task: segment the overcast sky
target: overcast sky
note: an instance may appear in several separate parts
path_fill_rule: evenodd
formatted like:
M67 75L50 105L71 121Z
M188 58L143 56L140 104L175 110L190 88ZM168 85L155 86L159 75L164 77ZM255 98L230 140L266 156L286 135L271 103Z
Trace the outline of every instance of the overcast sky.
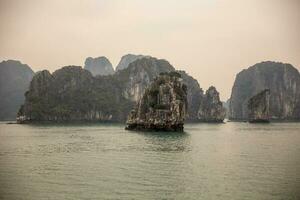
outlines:
M262 61L270 60L290 63L300 70L300 0L170 0L30 0L0 0L0 60L16 59L31 66L34 71L45 69L52 71L66 65L83 65L86 57L107 56L115 67L122 55L129 53L151 55L155 57L167 59L175 68L185 70L199 81L201 87L205 90L211 85L215 85L221 94L221 99L226 100L230 95L235 76L241 70Z

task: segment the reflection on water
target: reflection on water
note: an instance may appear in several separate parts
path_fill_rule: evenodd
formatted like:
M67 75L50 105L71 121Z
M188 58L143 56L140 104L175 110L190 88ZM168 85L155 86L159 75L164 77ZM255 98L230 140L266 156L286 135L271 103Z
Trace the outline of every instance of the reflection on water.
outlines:
M140 134L144 136L145 136L145 141L146 145L149 149L147 150L151 151L180 152L189 151L190 149L190 144L189 146L190 140L190 136L188 133L184 132L173 132L168 133L162 132L131 132L134 133Z
M184 133L134 132L125 131L123 125L109 124L51 125L47 124L39 125L12 125L0 124L0 199L299 199L300 177L300 161L299 157L300 149L300 123L275 123L260 125L244 123L229 123L225 124L186 124Z

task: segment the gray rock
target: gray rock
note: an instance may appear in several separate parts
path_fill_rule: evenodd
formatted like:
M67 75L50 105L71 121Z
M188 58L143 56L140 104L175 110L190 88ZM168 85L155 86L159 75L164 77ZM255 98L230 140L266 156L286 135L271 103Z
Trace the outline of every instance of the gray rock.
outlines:
M145 90L150 84L160 73L165 72L175 71L175 68L167 61L162 59L158 59L153 57L148 57L146 58L142 58L135 61L129 64L128 68L124 70L118 71L116 74L116 79L123 82L123 93L124 97L133 101L138 102L144 93Z
M15 120L17 115L18 110L25 100L24 93L28 90L30 82L34 74L33 70L29 66L18 61L12 60L8 60L0 62L0 116L0 120Z
M200 107L198 113L198 117L199 121L208 122L223 122L224 118L225 118L226 112L225 108L223 107L223 103L220 101L219 94L215 87L211 86L206 92L204 96L203 100L200 105Z
M176 72L171 72L167 73L162 73L161 75L154 79L153 83L149 86L136 106L136 108L128 115L127 125L126 129L131 130L138 130L171 131L183 131L183 127L186 114L187 104L187 89L183 82L180 74Z
M116 71L122 70L127 68L129 65L131 63L139 59L146 57L150 57L151 56L137 55L132 54L128 54L123 56L122 57L119 63L116 68Z
M203 91L198 82L198 81L184 71L178 71L176 72L180 73L183 80L183 82L187 87L187 93L188 105L188 109L186 119L188 121L197 121L198 119L198 112L201 102L204 100L204 96Z
M101 75L109 75L114 74L114 70L111 63L106 57L103 56L101 57L94 58L90 57L86 58L85 63L84 69L88 70L89 71L94 75L92 76Z
M265 89L270 89L270 118L274 120L300 120L300 76L298 70L291 65L275 62L268 61L257 64L244 70L237 74L235 82L232 90L230 104L230 120L248 120L248 102L251 97Z
M249 109L248 116L248 121L253 123L258 122L269 122L270 118L269 117L269 108L270 94L270 90L268 89L266 89L262 91L249 99L248 104L248 111Z
M226 102L222 102L223 104L224 109L225 107L226 113L226 117L228 120L229 116L229 112L230 108L229 110L230 102L230 97L229 100L228 98Z

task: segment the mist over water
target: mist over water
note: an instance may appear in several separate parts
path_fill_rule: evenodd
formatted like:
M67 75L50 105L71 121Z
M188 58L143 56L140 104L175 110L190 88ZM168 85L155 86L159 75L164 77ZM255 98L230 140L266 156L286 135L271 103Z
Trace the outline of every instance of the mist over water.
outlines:
M0 124L0 199L169 199L300 199L300 175L300 123L282 123L260 124L236 123L232 122L224 124L185 124L185 133L128 132L124 130L124 125L112 124L51 125L14 125Z

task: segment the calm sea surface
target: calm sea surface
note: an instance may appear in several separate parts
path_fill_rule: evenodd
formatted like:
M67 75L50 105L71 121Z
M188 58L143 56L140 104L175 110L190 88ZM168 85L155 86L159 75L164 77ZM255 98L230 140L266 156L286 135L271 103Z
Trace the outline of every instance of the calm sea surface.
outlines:
M300 123L286 123L254 124L229 122L225 124L185 124L185 133L150 133L125 131L123 125L103 124L59 125L14 125L0 124L0 199L23 199L27 200L60 199L225 199L300 199Z

